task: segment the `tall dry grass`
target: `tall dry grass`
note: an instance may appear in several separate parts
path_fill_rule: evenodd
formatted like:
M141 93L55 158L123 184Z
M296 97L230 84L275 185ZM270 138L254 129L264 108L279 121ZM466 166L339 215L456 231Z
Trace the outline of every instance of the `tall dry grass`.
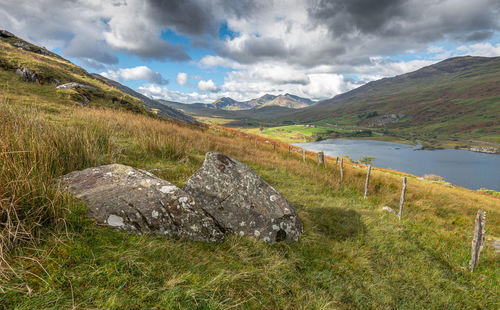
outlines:
M4 255L22 241L30 243L36 242L41 227L50 227L63 223L67 199L55 185L55 178L70 171L110 161L114 156L111 137L102 128L98 127L79 128L74 126L56 125L49 123L37 109L21 109L0 101L0 259L5 263Z
M122 162L140 166L149 161L164 161L183 168L176 172L168 171L159 175L180 185L188 179L201 164L204 152L215 151L223 152L254 167L269 169L282 169L290 173L329 188L333 191L350 191L350 195L364 189L365 172L364 166L344 161L344 181L340 184L339 169L333 167L336 159L328 158L328 169L316 165L316 153L307 152L307 163L302 163L302 153L292 152L289 156L287 144L260 138L256 147L255 138L232 130L215 131L207 128L190 126L156 119L123 111L101 109L71 108L57 116L43 111L31 105L22 108L4 101L0 105L0 257L20 242L32 242L36 240L40 229L63 223L67 199L54 184L56 178L68 172L111 162ZM445 208L466 216L473 216L478 208L496 212L490 218L491 225L499 225L497 213L498 199L461 188L453 188L419 181L415 178L409 178L406 215L415 218L431 215L440 221L437 211ZM394 206L398 203L402 173L373 168L369 191L369 196L373 204ZM278 147L273 151L274 142ZM492 232L498 234L496 227Z

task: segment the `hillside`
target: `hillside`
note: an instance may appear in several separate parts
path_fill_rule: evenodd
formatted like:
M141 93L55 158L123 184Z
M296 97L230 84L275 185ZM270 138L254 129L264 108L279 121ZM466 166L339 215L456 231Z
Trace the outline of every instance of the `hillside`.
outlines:
M153 100L137 92L130 88L119 83L115 81L104 77L98 74L92 73L95 78L102 81L107 84L114 87L127 94L140 100L143 105L150 109L156 109L161 114L168 117L189 123L194 123L197 121L195 119L173 108L167 106L155 100Z
M310 107L279 118L281 122L292 120L299 123L318 122L365 127L401 136L407 139L422 139L426 140L441 139L460 140L477 139L496 143L500 143L500 57L475 57L467 56L448 59L413 72L372 82L328 100L322 101Z
M11 81L16 79L27 80L37 86L35 92L39 95L50 96L56 101L66 104L78 104L83 106L100 107L110 107L118 109L125 109L143 113L151 113L152 109L159 109L158 113L163 116L187 122L194 122L194 119L176 110L153 101L123 85L95 74L91 74L61 57L43 48L29 43L7 31L0 30L0 72L5 87L12 87ZM66 88L56 89L56 87L68 83L78 83Z
M363 198L366 167L344 159L343 180L333 158L328 158L326 167L316 164L317 154L308 151L304 162L301 153L289 151L288 145L253 135L249 137L234 130L193 125L158 117L144 108L140 101L93 77L80 68L60 58L15 48L8 42L0 41L0 263L0 308L13 309L372 309L499 309L500 259L490 242L500 239L500 221L499 198L492 195L426 181L396 171L373 168L367 198ZM295 208L303 224L304 232L297 243L268 245L253 238L230 234L223 243L204 243L153 235L130 234L98 225L88 218L86 205L66 194L58 184L58 177L73 171L117 162L145 170L180 187L202 166L206 152L222 152L247 165L284 196ZM479 263L473 273L467 270L475 217L479 207L487 212L486 241ZM403 175L409 179L402 220L383 210L383 206L398 207ZM25 81L14 72L19 66L28 67L35 72L39 83ZM57 89L51 79L90 85L95 88ZM255 110L283 109L275 106Z

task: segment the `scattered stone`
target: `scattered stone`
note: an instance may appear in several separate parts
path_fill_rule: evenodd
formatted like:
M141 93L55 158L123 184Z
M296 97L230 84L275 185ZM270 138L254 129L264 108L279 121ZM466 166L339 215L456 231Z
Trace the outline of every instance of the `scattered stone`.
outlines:
M89 85L73 82L69 82L71 83L67 83L56 86L56 89L64 90L69 89L83 88L87 88L95 90L95 87Z
M39 83L39 80L37 76L33 71L28 68L19 68L14 72L24 80L28 82L37 83Z
M254 237L270 244L281 241L289 242L297 241L303 230L302 225L295 210L284 197L247 166L221 153L206 153L205 161L202 166L188 181L182 189L190 194L201 203L201 207L214 217L225 230L232 233Z
M31 51L31 47L28 44L21 41L19 41L12 44L20 49L28 51Z
M397 215L397 212L393 209L388 206L385 206L381 209L383 210L394 214Z
M39 49L34 52L47 56L51 55L51 53L49 53L46 49L42 48Z
M62 184L71 194L85 202L89 209L89 216L99 223L117 229L135 233L154 233L176 238L181 238L206 242L216 242L224 240L224 231L213 218L202 209L200 204L188 194L174 185L153 175L149 172L118 164L113 164L69 173L61 178Z
M6 38L10 38L15 36L11 33L5 30L0 30L0 37Z

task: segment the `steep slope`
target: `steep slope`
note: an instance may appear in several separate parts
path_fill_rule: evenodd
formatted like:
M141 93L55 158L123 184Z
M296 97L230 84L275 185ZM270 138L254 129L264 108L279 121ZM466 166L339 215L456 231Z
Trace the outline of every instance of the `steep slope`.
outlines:
M269 94L266 94L258 98L247 101L250 106L252 107L256 107L264 105L270 102L276 98L277 96Z
M409 137L415 136L428 137L450 136L457 138L474 137L497 141L500 134L500 57L475 57L467 56L449 59L413 72L372 82L353 90L281 118L281 121L311 122L315 121L387 129Z
M95 74L91 74L60 56L26 41L5 30L0 30L0 80L6 85L18 85L18 81L38 87L19 84L18 89L25 87L36 89L38 93L50 96L53 103L70 104L78 104L82 106L111 107L111 108L131 110L137 113L151 113L153 109L157 109L160 115L186 122L194 122L194 119L180 112L152 100L140 94L125 86ZM77 83L67 87L55 87L67 83Z
M160 103L160 102L151 99L137 92L130 88L119 83L115 81L104 77L98 74L92 73L95 78L104 82L105 83L110 85L131 96L141 100L141 103L150 109L155 109L160 111L158 112L168 117L189 123L193 123L197 121L192 117L185 114L180 111L173 108Z

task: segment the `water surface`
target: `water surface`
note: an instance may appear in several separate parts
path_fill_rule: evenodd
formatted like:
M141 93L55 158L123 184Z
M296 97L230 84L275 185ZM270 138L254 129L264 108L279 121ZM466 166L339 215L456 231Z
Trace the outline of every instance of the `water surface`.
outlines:
M389 168L420 176L427 174L434 174L444 177L448 182L471 189L485 188L500 191L500 155L474 152L463 150L448 149L436 150L419 150L419 146L372 140L326 140L317 142L294 144L314 152L323 151L327 155L332 157L347 155L356 161L365 156L375 156L372 166L383 168Z

